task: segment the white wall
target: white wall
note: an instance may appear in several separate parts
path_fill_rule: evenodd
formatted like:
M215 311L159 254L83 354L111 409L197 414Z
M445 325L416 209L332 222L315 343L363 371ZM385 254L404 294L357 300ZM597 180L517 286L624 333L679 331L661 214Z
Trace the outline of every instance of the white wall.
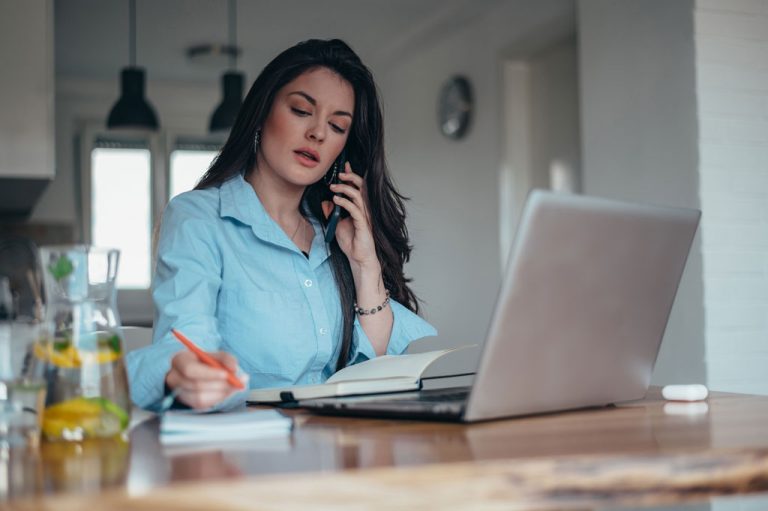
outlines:
M768 52L768 2L697 0L695 14L695 32L699 123L700 191L703 214L701 230L704 262L704 300L706 311L706 348L709 384L712 388L731 391L768 394L768 239Z
M463 24L442 31L440 37L428 38L426 43L409 46L401 58L394 60L385 75L378 76L385 101L389 162L400 190L414 199L408 204L409 217L408 224L415 250L407 271L414 279L414 289L424 301L425 316L439 329L439 341L424 342L416 349L430 349L438 346L480 343L484 338L500 281L499 218L499 170L502 160L503 96L501 90L502 63L510 53L539 42L530 39L553 33L551 40L561 40L564 33L557 30L573 31L573 2L560 0L534 2L504 1ZM437 95L444 80L455 74L464 74L472 81L476 102L473 124L466 138L460 141L450 141L439 134L436 116ZM474 369L476 357L467 354L459 364L464 369Z
M575 37L561 42L538 53L529 59L531 102L531 159L533 175L533 186L541 188L550 188L558 183L552 183L553 166L567 172L573 186L568 191L578 191L581 161L581 149L578 76L578 52Z
M583 193L649 203L699 208L698 145L695 60L693 37L692 0L580 0L578 4L579 46L581 93ZM679 382L706 382L701 244L698 235L694 242L666 331L653 379L656 384Z

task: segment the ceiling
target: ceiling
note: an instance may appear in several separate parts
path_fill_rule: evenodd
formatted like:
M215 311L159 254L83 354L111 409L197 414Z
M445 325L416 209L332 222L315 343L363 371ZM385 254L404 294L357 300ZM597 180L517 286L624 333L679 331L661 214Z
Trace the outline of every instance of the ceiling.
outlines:
M483 8L502 0L237 0L237 36L242 52L238 65L251 79L276 54L299 41L314 37L324 38L339 37L347 41L371 67L397 56L410 41L424 40L424 34L460 24ZM205 63L191 61L185 54L189 46L205 43L227 43L227 0L136 0L137 65L146 68L151 80L181 81L204 84L216 82L228 63L223 59ZM58 77L114 80L120 69L129 63L128 0L55 0L55 69Z

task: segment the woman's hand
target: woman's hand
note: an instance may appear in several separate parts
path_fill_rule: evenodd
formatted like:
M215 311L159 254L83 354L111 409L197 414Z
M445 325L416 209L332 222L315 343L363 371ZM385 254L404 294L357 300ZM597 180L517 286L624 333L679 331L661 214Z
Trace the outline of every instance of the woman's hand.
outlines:
M379 264L375 248L375 243L373 237L369 210L367 189L364 179L352 171L350 164L346 161L343 172L339 172L339 178L343 183L329 185L334 194L333 203L327 201L323 203L323 210L326 216L330 215L334 205L338 205L349 212L350 216L338 222L336 230L336 238L339 246L349 260L353 267L363 268L367 266L375 266Z
M195 354L187 350L179 351L173 358L171 368L166 376L165 381L169 387L177 391L177 399L195 409L206 409L218 404L238 390L227 382L227 374L224 370L211 367L199 361ZM238 366L236 358L228 353L222 352L210 353L210 356L218 360L233 372L237 372Z
M364 307L370 307L383 303L387 296L383 281L381 268L377 255L372 230L367 189L364 179L352 172L350 164L345 163L345 172L339 174L340 184L331 185L331 191L341 195L334 196L333 203L337 204L348 211L350 216L337 224L336 233L337 242L349 261L355 285L356 303L360 303ZM380 314L360 316L360 324L368 337L377 355L383 355L386 351L391 334L394 318L391 308L385 308ZM330 202L323 202L323 211L327 217L331 212L334 205Z

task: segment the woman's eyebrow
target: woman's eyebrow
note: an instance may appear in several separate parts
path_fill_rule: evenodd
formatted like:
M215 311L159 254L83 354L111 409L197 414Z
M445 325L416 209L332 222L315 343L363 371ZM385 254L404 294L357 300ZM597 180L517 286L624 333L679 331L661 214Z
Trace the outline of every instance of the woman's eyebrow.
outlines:
M304 98L311 104L316 107L317 102L313 97L306 93L302 91L295 91L288 94L289 95L298 95ZM335 115L347 116L352 118L352 114L348 112L344 111L337 111L332 114Z

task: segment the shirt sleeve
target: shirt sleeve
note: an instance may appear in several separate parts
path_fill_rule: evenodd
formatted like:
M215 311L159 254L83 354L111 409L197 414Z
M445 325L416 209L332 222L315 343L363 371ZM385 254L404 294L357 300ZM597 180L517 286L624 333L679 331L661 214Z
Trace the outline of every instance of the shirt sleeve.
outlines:
M170 202L163 216L158 245L158 257L154 274L152 295L155 307L155 319L152 345L127 354L127 366L132 398L137 406L150 409L156 407L163 397L165 376L170 368L172 357L184 347L169 333L172 327L179 330L193 340L205 351L217 351L222 343L215 316L219 289L221 284L221 257L215 242L215 223L201 215L201 208L183 194Z
M403 354L412 341L424 337L437 335L437 331L433 326L413 312L395 300L390 298L390 305L393 315L393 325L386 352L387 355L396 355ZM354 321L353 337L350 358L350 365L376 358L376 353L356 314Z

